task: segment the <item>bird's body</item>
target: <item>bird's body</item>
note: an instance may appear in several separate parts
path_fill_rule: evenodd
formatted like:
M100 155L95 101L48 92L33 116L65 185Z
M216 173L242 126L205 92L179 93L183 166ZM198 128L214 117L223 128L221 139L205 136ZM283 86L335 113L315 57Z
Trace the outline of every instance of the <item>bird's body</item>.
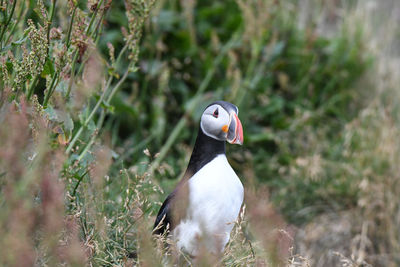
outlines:
M193 256L197 256L202 247L213 253L218 254L222 252L229 239L231 231L238 216L243 200L244 190L241 182L230 165L225 155L225 141L241 144L243 140L242 126L237 116L238 111L237 107L227 102L217 101L209 106L202 115L201 124L191 158L184 176L175 189L167 198L160 209L155 222L154 234L161 234L168 228L173 239L176 243L178 248Z
M241 182L229 164L225 155L220 154L202 168L188 180L189 194L189 201L186 215L175 228L172 234L179 248L187 252L192 255L197 255L198 253L200 239L202 239L203 245L213 252L218 253L222 252L226 244L229 240L230 233L238 216L243 200L244 190Z

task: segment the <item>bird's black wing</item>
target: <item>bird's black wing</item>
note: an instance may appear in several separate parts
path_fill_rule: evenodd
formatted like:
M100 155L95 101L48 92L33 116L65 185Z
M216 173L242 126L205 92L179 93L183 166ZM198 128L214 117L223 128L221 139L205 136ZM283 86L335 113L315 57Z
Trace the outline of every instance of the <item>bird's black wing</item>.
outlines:
M153 229L153 233L158 235L160 234L164 234L164 233L167 228L168 223L169 225L169 230L171 231L173 227L172 222L172 203L171 203L175 195L175 191L168 196L162 205L157 215L154 225Z
M157 215L154 225L153 230L153 234L163 234L169 224L168 230L172 231L175 227L185 215L187 207L188 199L188 187L187 180L192 176L192 172L187 170L183 177L174 190L166 199L162 205Z

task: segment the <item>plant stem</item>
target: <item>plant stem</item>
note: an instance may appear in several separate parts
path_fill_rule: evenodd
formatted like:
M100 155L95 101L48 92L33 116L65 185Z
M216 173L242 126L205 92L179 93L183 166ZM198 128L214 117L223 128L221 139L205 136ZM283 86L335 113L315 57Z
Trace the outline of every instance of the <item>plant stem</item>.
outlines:
M6 22L4 26L1 31L0 38L0 45L2 49L3 47L3 42L2 42L4 34L10 22L12 17L15 10L15 8L17 0L14 0L13 5L11 9L11 11L7 19L6 18ZM7 10L5 10L5 15L7 18Z
M103 10L103 11L100 18L97 23L94 31L93 31L95 35L93 37L96 39L101 35L102 31L101 33L102 27L100 27L103 20L104 19L106 10Z
M77 6L75 6L73 10L70 23L68 27L68 30L66 40L66 44L67 48L69 48L71 39L71 35L73 23L75 17Z
M82 125L77 132L71 142L68 146L66 150L66 154L69 154L73 147L73 146L76 142L78 138L82 132L84 127L82 126L84 125Z
M127 151L116 161L115 165L119 165L120 163L131 155L135 154L138 150L143 149L147 144L153 140L155 136L154 134L150 134L147 138L143 140L139 143L133 147L131 148Z
M112 79L112 75L108 81L107 85L103 93L90 114L78 131L67 148L66 152L67 154L69 153L79 137L83 131L83 128L85 128L92 118L99 107L100 105L103 101L110 85ZM121 79L118 82L114 87L111 92L111 93L105 102L107 105L110 102L114 94L120 87L126 79L129 73L130 69L131 68L128 68ZM94 142L89 142L84 149L80 156L78 160L82 159L84 155L88 150L92 144ZM99 129L101 128L102 124L102 119L100 119L101 123L96 127ZM105 115L105 114L101 116L101 117ZM95 134L94 137L96 136Z
M128 68L121 79L120 80L117 84L112 90L110 94L107 99L106 104L110 104L109 103L112 99L114 95L119 89L122 84L126 79L130 71L130 67L128 65Z
M86 125L82 125L71 141L66 150L66 153L69 154L72 148L81 134L83 130L83 127L86 127ZM97 109L96 106L98 107L99 106L101 102L100 102L104 97L107 90L110 86L113 79L113 75L112 77L111 75L107 82L107 84L104 91L102 95L102 99L99 99L98 103L96 104L95 109ZM111 93L107 100L107 103L110 102L113 96L120 86L121 86L122 82L120 81L114 88ZM120 52L118 56L116 61L116 65L118 65L118 64L126 50L127 50L128 44L125 44L125 45ZM129 65L127 70L124 75L121 79L125 80L130 69L130 65ZM90 121L86 120L85 120L85 124L86 124ZM94 115L94 112L90 113ZM69 91L67 93L69 96Z
M34 89L36 85L37 81L39 77L39 75L36 75L32 81L28 89L27 96L27 100L30 100L31 96L33 95Z
M242 89L238 94L235 102L237 106L240 106L244 99L248 90L250 90L254 88L254 80L259 77L259 76L254 73L260 53L261 53L261 46L259 45L254 45L252 51L252 55L245 74L245 78L243 80L242 85ZM261 67L263 70L263 67L267 65L262 63Z
M56 0L53 0L52 5L50 12L50 16L47 22L47 51L46 58L47 58L49 54L50 44L50 29L54 15ZM40 74L37 74L34 79L28 91L27 98L27 100L31 100L30 99L33 94L35 86ZM49 90L49 93L51 93L51 90ZM52 84L54 81L53 79ZM47 100L48 102L48 99Z
M67 93L65 97L68 99L69 98L72 87L73 82L75 78L75 70L77 58L79 54L78 47L77 49L76 47L75 52L72 62L71 71L71 75L68 86ZM90 21L88 27L87 25L86 34L87 35L89 39L93 34L95 32L92 32L89 36L90 29L95 19L100 6L102 5L103 1L104 0L100 0L100 1L97 6L95 11L93 13ZM72 19L71 21L71 28L72 26ZM74 13L72 14L75 14L75 10L74 8ZM71 36L67 37L70 38L70 37Z
M79 156L77 160L79 161L83 160L82 159L86 154L89 150L93 144L104 121L105 116L105 112L106 111L102 110L100 117L96 126L96 128L97 132L93 133L93 134L89 142L88 142L83 150Z
M50 16L47 22L47 41L48 45L47 50L47 54L49 54L50 44L50 30L52 22L53 19L56 6L56 0L53 0L50 12Z
M103 2L103 0L100 0L99 3L98 3L96 8L95 11L94 11L88 26L86 31L86 35L88 35L90 31L91 26L92 26L98 11Z
M9 34L4 43L6 45L7 45L16 27L21 20L22 16L22 14L25 12L23 11L27 12L27 9L25 9L25 2L24 0L20 11L16 20L12 25L11 29L7 32L9 32ZM16 1L18 0L14 0Z
M80 176L73 190L72 197L75 197L77 189L84 177L89 171L87 171L89 170L85 171L83 175Z
M94 42L96 45L99 38L100 33L101 34L102 27L100 27L102 20L103 22L105 12L105 10L101 15L94 29L90 35L90 36L94 38ZM80 65L80 66L76 74L77 75L79 75L81 73L86 62L89 57L89 55Z
M66 153L69 154L72 148L79 137L83 130L87 125L93 116L97 109L99 107L105 96L106 92L110 85L112 80L112 76L111 76L108 81L106 86L100 98L97 102L95 106L92 111L84 122L81 126L78 131L75 135L71 142L68 146L66 150Z
M56 72L54 75L49 88L44 100L43 105L44 108L48 107L47 106L48 100L49 102L50 97L54 91L53 87L54 88L55 88L54 86L55 82L58 77L58 73Z
M69 80L67 92L65 97L66 97L67 100L69 98L72 87L73 82L75 77L75 67L77 60L77 58L79 54L78 49L76 49L72 62L71 71L71 76Z

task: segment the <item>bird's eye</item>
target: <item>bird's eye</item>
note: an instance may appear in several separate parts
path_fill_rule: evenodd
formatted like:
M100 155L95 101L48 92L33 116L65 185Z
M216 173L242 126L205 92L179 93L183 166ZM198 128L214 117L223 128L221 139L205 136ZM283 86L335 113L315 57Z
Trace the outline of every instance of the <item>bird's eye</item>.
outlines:
M216 118L218 118L218 108L214 111L213 116Z

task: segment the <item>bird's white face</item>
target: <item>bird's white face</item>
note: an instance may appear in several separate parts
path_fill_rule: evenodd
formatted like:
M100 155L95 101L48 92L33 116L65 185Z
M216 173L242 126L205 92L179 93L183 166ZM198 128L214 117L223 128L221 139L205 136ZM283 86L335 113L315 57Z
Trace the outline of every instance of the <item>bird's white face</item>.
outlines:
M200 124L201 128L205 134L217 140L224 141L228 141L229 143L242 144L243 142L243 131L241 123L237 115L238 111L237 109L228 113L220 104L215 104L210 106L204 111L202 115Z

